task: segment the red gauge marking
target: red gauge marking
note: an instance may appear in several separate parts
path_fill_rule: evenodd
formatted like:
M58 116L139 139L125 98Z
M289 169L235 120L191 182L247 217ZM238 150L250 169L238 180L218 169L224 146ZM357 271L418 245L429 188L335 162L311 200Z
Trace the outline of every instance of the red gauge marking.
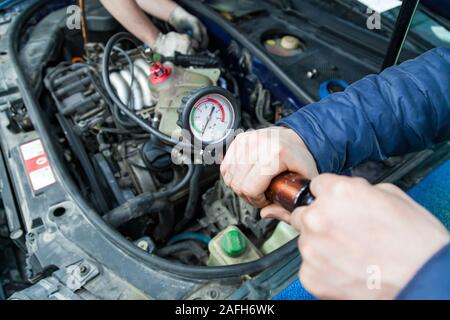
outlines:
M215 99L211 98L206 98L204 99L199 101L195 104L194 108L197 108L204 103L208 102L212 102L213 103L220 108L222 116L221 122L222 121L224 124L225 120L225 110L223 106L220 102Z

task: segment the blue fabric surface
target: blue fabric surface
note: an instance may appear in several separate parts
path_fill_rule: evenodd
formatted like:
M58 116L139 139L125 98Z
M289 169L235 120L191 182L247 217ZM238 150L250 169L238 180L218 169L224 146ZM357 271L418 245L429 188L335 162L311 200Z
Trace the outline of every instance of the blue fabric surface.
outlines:
M428 176L420 183L411 189L408 193L413 198L420 204L426 208L431 212L450 230L450 161L447 161Z
M419 271L403 290L397 298L399 300L450 300L450 278L448 274L450 262L450 244L442 249L431 258Z
M450 231L450 161L447 161L428 176L420 183L411 189L408 193L412 197L419 203L433 213ZM307 292L302 286L299 281L296 281L273 299L275 300L311 300L315 298Z
M297 279L296 281L274 298L273 300L315 300L315 298L305 290L301 284Z
M378 75L370 75L354 83L344 92L334 94L318 102L309 105L281 120L278 124L292 129L299 135L311 151L321 172L340 173L347 169L370 160L383 160L389 157L426 149L430 146L450 139L450 127L447 122L450 117L450 48L443 47L431 50L417 58L387 69Z

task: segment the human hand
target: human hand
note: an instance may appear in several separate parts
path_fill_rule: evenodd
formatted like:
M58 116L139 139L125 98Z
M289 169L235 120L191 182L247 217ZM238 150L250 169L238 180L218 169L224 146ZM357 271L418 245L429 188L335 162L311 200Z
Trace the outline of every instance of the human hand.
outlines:
M188 54L192 52L191 40L187 35L174 32L170 32L166 34L160 34L157 39L153 46L152 46L154 51L166 57L173 57L177 51L182 54Z
M174 27L177 32L189 34L197 43L200 48L207 48L209 40L206 27L203 24L198 18L192 15L179 6L177 6L173 11L170 17L168 22Z
M311 206L297 209L292 215L291 224L300 232L299 247L303 260L299 275L300 279L307 290L317 297L323 299L394 299L426 262L450 241L450 234L441 223L426 210L416 203L397 187L386 184L371 186L365 179L341 177L326 174L318 177L311 182L311 191L317 198Z
M266 129L239 134L230 147L221 166L221 171L225 184L254 207L261 208L269 206L262 211L262 216L266 218L276 218L280 220L289 221L290 213L278 206L269 204L264 194L274 177L286 171L290 171L301 174L309 179L318 175L318 170L313 157L301 139L293 130L282 127L274 127Z

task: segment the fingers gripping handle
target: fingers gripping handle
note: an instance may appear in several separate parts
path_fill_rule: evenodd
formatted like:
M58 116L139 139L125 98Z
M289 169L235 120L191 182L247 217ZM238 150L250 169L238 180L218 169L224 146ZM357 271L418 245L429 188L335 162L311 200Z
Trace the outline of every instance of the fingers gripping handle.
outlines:
M315 199L311 192L309 187L311 181L298 174L290 172L286 172L276 177L272 182L265 194L267 199L272 202L281 206L292 213L298 207L310 205Z

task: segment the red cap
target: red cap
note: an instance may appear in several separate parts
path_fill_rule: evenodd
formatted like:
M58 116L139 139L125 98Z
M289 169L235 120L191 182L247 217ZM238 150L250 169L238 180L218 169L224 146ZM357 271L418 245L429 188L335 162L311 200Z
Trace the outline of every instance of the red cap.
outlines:
M152 84L159 84L165 81L169 78L172 73L172 69L168 66L164 66L161 62L155 62L151 64L150 69L150 80Z

